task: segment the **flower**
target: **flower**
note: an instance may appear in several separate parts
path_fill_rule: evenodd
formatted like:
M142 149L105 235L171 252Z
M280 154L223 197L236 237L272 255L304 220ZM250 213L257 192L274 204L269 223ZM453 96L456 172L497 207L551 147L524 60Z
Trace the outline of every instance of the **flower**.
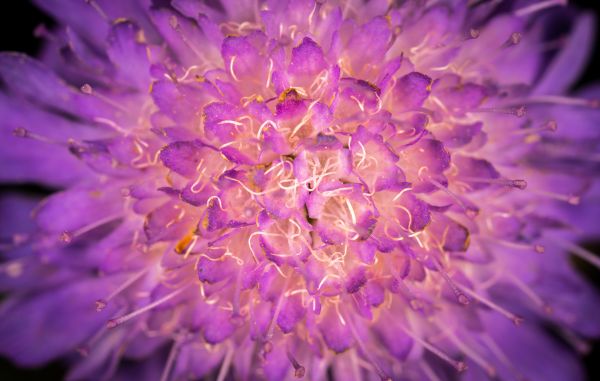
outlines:
M0 54L2 128L1 179L8 183L30 182L61 189L42 201L19 194L5 194L0 205L5 250L0 275L0 289L8 294L0 309L0 353L22 366L35 366L61 357L71 364L68 379L152 380L214 379L407 380L577 380L583 377L575 352L600 333L598 296L570 266L570 253L600 268L599 259L576 242L599 233L594 219L598 212L599 90L593 87L575 95L564 95L585 62L595 23L589 15L557 6L563 1L437 1L183 1L45 0L37 3L61 23L55 30L37 29L48 41L39 61L18 53ZM557 36L556 19L571 27L569 37ZM550 326L564 342L554 339L543 330Z

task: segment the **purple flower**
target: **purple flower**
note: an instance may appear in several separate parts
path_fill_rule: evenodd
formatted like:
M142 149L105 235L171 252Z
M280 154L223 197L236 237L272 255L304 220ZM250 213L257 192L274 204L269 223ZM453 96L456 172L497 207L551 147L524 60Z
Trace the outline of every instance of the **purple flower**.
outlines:
M0 306L0 353L21 366L36 366L60 358L70 363L69 380L279 380L299 378L314 380L582 380L578 357L587 339L600 336L600 297L569 265L572 254L600 268L599 259L576 243L598 234L600 153L600 92L597 86L564 96L585 63L593 35L594 20L587 14L559 6L563 1L456 1L171 0L38 0L38 5L60 22L58 28L37 30L47 40L39 61L18 53L0 53L0 179L7 184L31 183L61 189L46 199L5 192L0 200L2 247L0 290L7 295ZM556 21L571 28L563 37ZM562 341L547 334L549 326Z

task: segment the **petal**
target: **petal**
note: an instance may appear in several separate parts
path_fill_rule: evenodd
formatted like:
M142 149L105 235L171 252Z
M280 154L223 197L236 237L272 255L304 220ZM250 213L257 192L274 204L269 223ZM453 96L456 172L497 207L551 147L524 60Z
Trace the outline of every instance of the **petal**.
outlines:
M44 200L34 214L38 226L45 231L55 233L74 232L81 228L113 216L120 216L122 212L123 203L121 194L119 189L102 188L102 190L95 188L73 188L62 192L56 193Z
M182 346L178 354L173 374L175 379L183 379L192 377L195 379L200 379L205 376L219 365L222 361L224 354L222 349L208 350L202 346L190 343Z
M533 90L533 94L560 94L568 90L570 85L575 82L586 65L593 50L596 25L596 21L594 17L591 13L583 13L572 21L572 30L565 45L558 52Z
M335 312L330 308L319 325L319 329L327 346L337 354L341 353L351 347L354 342L354 339L348 325L343 325Z
M527 325L517 328L509 319L499 316L488 314L485 322L488 331L511 362L513 367L523 374L527 379L556 381L569 380L584 380L584 375L578 360L574 354L535 327ZM512 378L513 371L502 365L500 374L502 378Z
M413 72L399 78L393 90L393 95L395 102L399 106L395 109L399 112L418 109L428 97L431 91L432 78L418 72Z
M54 109L59 110L78 116L92 117L112 114L111 106L103 103L95 97L91 97L68 85L42 63L21 53L13 53L1 52L0 57L0 77L11 93L17 94L31 100L35 103L40 103Z
M468 145L478 135L482 133L481 131L483 126L483 122L475 122L471 124L455 124L439 130L435 130L435 136L443 142L446 147L451 148L459 148Z
M385 18L381 17L375 17L357 30L353 35L348 44L347 49L350 56L352 69L357 73L363 72L369 64L382 62L385 55L389 47L389 42L392 35L389 24Z
M413 192L426 192L437 188L428 180L432 179L443 185L446 181L443 173L450 165L450 156L444 146L440 141L432 139L421 139L417 143L412 145L397 152L399 159L399 167L402 168L406 176L406 181L412 183Z
M198 166L203 156L203 151L206 150L199 142L193 141L179 141L170 144L161 150L159 158L167 168L177 173L187 177L192 177L196 172Z
M458 171L456 177L459 181L467 183L472 190L480 190L490 185L485 181L497 179L501 176L499 173L489 161L460 155L454 155L452 158L452 163L457 167Z
M118 69L118 79L124 83L130 84L143 91L147 89L150 82L150 66L145 45L143 41L142 31L137 25L132 22L124 20L120 20L113 25L108 36L108 45L107 52L113 64Z
M152 97L156 105L164 114L170 117L176 122L183 125L199 120L201 115L201 107L207 100L208 94L202 91L199 87L183 84L176 84L169 80L164 79L159 81L154 82L151 91Z
M288 68L288 72L293 75L300 76L314 76L318 74L327 67L327 65L321 47L316 42L306 36L302 41L301 44L293 49L290 63Z
M472 83L461 83L454 86L450 86L439 89L434 84L434 95L438 97L443 103L445 108L454 115L462 116L469 111L477 108L484 100L488 95L489 91L486 87Z
M204 331L203 336L207 343L214 345L222 342L231 336L235 331L235 327L231 320L231 315L229 312L219 309L215 309L206 323L204 327Z
M96 311L93 301L101 298L106 295L110 278L82 280L27 298L14 298L6 300L0 308L0 352L22 366L30 366L43 364L59 356L68 354L86 339L99 330L115 311L110 306L101 312Z
M277 317L277 323L283 333L287 333L292 332L295 326L304 316L306 310L302 303L302 298L298 295L290 296L285 298L278 316Z

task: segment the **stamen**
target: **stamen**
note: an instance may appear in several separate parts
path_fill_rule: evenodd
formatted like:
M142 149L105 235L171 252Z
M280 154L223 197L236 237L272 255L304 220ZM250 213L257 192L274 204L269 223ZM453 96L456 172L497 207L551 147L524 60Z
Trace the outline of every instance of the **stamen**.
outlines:
M59 239L62 243L68 244L72 242L72 240L84 234L101 226L121 218L124 215L120 214L115 214L117 215L112 215L96 221L86 226L84 226L74 232L69 232L65 231L60 234Z
M479 336L487 347L497 359L507 367L516 377L520 381L527 381L526 377L516 369L512 363L501 349L488 333L484 333Z
M354 338L356 341L361 351L368 361L373 367L375 371L378 375L382 381L391 381L391 378L385 373L374 359L372 354L372 350L368 350L364 344L363 340L357 333L352 320L347 319L348 325Z
M563 6L567 5L567 0L544 0L546 1L541 1L537 3L522 7L514 12L514 15L520 17L528 16L534 13L559 5Z
M265 338L266 341L270 341L273 336L274 329L280 312L283 305L284 298L287 291L291 276L285 277L285 279L281 294L280 295L273 313L273 318L272 318L267 332ZM274 266L278 267L277 265Z
M561 194L553 192L541 190L531 190L532 193L551 198L559 201L563 201L568 203L572 205L578 205L580 202L580 197L578 196Z
M557 238L552 238L550 239L564 249L569 251L577 257L592 265L600 270L600 257L594 253L576 244Z
M191 283L187 285L182 287L143 307L126 315L116 318L110 319L107 323L107 328L114 328L144 313L149 311L158 306L172 299L180 294L184 291L188 289L192 284Z
M514 135L524 135L542 132L547 131L553 132L557 131L558 126L556 121L552 120L549 120L549 121L545 123L541 126L536 128L530 128L520 129L511 133Z
M506 317L510 319L514 324L518 326L523 322L523 318L512 313L501 307L487 298L480 295L466 287L458 284L458 287L474 299Z
M168 356L166 364L161 376L160 381L168 381L169 379L170 374L176 359L179 352L180 341L176 340L175 341L172 346Z
M456 283L452 281L452 280L438 262L437 260L433 260L438 271L450 287L455 295L459 303L463 305L467 305L471 302L468 297L462 293Z
M419 364L421 368L430 381L442 381L435 373L431 367L425 360L419 362Z
M573 332L569 330L564 328L560 328L559 331L560 335L579 353L582 355L586 355L590 352L591 348L590 344L587 341L583 340L579 337Z
M406 333L410 337L432 353L455 368L459 372L461 373L467 370L467 365L462 361L454 360L447 354L440 349L423 339L418 335L411 331L402 324L400 326Z
M528 98L522 99L516 101L532 104L551 104L572 106L576 106L596 108L600 108L600 99L593 99L573 98L564 96L554 95L541 95L537 96L533 96Z
M95 0L83 0L94 9L105 21L110 22L109 18L102 8L101 8Z
M483 369L485 370L489 377L493 379L497 376L497 369L488 361L479 355L479 351L472 349L456 336L449 332L445 332L447 337L463 352L469 357Z
M297 378L303 378L305 375L306 371L304 367L296 360L292 353L288 350L287 352L287 356L289 360L294 368L294 376Z
M485 237L486 240L492 241L503 246L516 249L534 251L542 255L545 251L545 246L538 244L531 244L509 241L491 237Z
M513 179L515 180L507 179L490 179L474 177L460 177L459 180L467 181L472 182L478 183L495 184L504 186L511 187L523 190L527 188L527 184L526 180L520 179Z
M20 138L26 138L34 140L45 143L57 145L66 145L66 143L60 142L43 136L36 133L34 133L27 129L23 127L16 127L12 132L13 136Z
M224 359L218 374L217 381L224 381L228 373L232 363L234 352L234 346L229 343L227 351Z
M527 284L517 277L509 273L505 275L514 283L514 285L518 288L537 306L549 315L552 314L552 308L537 295Z
M470 111L473 113L493 113L506 114L513 115L519 118L524 117L527 113L526 106L517 106L519 107L497 108L480 108Z
M145 274L149 271L150 267L148 267L136 273L131 277L124 282L105 298L104 299L100 299L96 301L96 310L99 312L103 310L107 305L109 301L133 284Z
M125 113L131 112L125 107L121 104L115 101L104 95L97 92L93 88L90 84L84 83L80 88L81 92L87 95L93 96L107 104Z
M460 198L460 197L437 181L433 179L429 179L429 182L433 184L434 186L450 196L463 210L469 218L475 218L479 211L475 209L468 207Z

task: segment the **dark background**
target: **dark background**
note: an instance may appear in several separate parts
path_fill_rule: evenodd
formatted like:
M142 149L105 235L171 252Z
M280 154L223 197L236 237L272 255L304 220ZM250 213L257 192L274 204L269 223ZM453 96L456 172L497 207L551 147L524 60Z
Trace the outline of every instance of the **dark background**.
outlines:
M52 19L39 11L27 0L0 1L0 51L22 51L34 56L40 48L41 40L33 36L33 30L41 23L51 27L54 23ZM13 381L27 381L31 380L58 381L63 379L64 367L59 363L53 363L45 367L36 369L19 369L5 359L0 358L0 380ZM599 32L595 52L589 63L587 68L576 84L576 89L592 82L600 82L600 34ZM589 381L600 380L600 339L592 344L592 349L585 359ZM596 17L600 21L600 1L596 0L571 0L570 3L576 6L596 13ZM585 269L586 274L600 289L600 276L595 269ZM32 186L24 186L17 189L27 192L36 193L47 193L52 190ZM590 245L596 252L600 252L600 245L596 243ZM0 185L0 193L16 187L8 187ZM588 318L595 319L600 318L595 315Z

